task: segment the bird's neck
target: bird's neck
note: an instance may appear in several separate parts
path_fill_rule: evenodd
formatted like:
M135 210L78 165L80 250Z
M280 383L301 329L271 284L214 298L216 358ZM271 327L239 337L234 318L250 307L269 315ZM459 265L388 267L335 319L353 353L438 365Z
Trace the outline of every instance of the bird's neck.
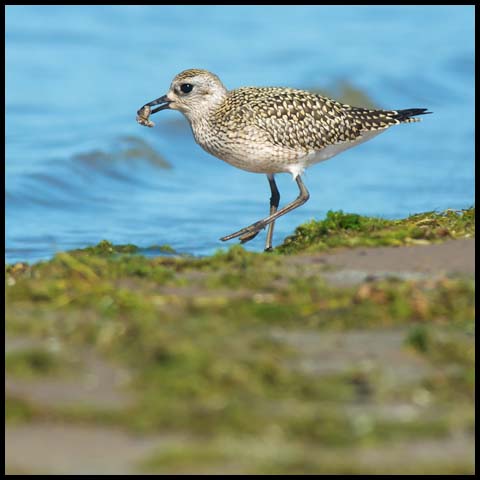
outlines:
M197 108L186 113L186 116L192 126L192 129L203 126L209 119L213 118L215 114L225 101L227 97L227 90L219 90L214 93L209 94L206 98L204 104Z
M209 108L208 110L204 110L188 117L188 119L195 137L198 141L202 138L205 132L211 132L215 130L215 123L213 119L215 118L215 113L218 107L214 108Z
M219 102L219 104L212 108L210 108L188 118L195 140L203 149L212 154L218 156L217 148L219 140L223 133L219 129L218 123L216 120L217 112L222 106L223 102Z
M192 118L188 119L196 142L204 148L208 149L208 145L210 142L211 136L213 132L211 118L212 112L206 112L201 115L197 115Z

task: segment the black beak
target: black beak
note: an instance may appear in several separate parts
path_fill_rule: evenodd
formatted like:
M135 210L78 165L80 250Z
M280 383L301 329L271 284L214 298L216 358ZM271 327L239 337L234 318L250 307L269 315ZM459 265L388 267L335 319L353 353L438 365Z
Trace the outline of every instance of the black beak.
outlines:
M159 98L148 103L141 108L137 113L141 111L145 106L149 106L150 107L156 105L162 105L157 108L151 110L150 115L164 109L168 109L171 102L165 94L164 96L160 97Z

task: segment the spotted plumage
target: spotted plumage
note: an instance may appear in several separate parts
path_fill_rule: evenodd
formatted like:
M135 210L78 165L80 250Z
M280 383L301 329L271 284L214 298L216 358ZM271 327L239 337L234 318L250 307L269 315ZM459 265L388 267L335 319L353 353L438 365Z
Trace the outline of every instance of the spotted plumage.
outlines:
M290 172L296 180L300 189L302 200L309 195L300 178L304 170L313 164L326 160L345 150L370 139L393 125L418 121L415 116L430 113L423 109L391 110L369 109L351 106L311 92L289 88L269 87L245 87L228 91L216 75L202 69L190 69L180 73L174 78L167 94L139 109L137 120L143 125L152 126L148 119L150 111L144 107L162 105L150 113L167 108L181 111L188 118L196 142L208 152L234 166L248 171L267 174L273 194L276 187L273 177L275 173ZM254 237L262 227L270 225L266 248L271 248L272 225L276 218L290 210L294 202L278 212L271 201L271 216L221 240L225 240L239 236L242 241L247 241Z
M366 132L382 130L390 126L404 122L418 121L409 117L402 120L398 111L376 110L353 107L307 91L286 88L264 87L243 87L229 92L224 101L212 114L209 127L221 130L225 128L232 131L242 130L249 127L257 128L267 134L268 141L277 146L297 150L306 154L321 150L327 146L343 142L353 142Z

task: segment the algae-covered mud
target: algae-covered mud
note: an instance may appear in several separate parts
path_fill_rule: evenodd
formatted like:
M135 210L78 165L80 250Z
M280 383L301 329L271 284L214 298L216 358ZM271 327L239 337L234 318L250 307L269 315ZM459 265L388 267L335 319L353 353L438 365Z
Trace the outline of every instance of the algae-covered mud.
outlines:
M179 256L168 246L153 247L164 255L145 258L134 245L115 246L106 241L86 249L59 253L51 260L31 265L20 263L6 266L6 451L7 473L258 473L262 474L369 473L469 474L474 472L474 292L473 265L474 208L462 211L430 212L395 222L332 211L325 220L302 225L272 253L251 253L236 245L208 257ZM402 253L397 264L390 262L373 274L356 263L357 276L348 275L350 255L363 251L372 258L381 248L385 258ZM430 249L456 249L460 260L442 261L442 254L429 256ZM415 270L416 260L429 259L430 269ZM343 263L328 262L342 254Z
M451 210L440 212L430 212L412 215L405 219L399 220L391 220L361 216L362 215L329 211L325 220L321 221L312 221L298 227L292 236L286 238L278 250L283 253L291 253L303 251L314 252L342 246L354 247L359 246L392 246L420 244L425 244L442 241L448 238L468 238L474 236L475 222L475 208L457 211Z

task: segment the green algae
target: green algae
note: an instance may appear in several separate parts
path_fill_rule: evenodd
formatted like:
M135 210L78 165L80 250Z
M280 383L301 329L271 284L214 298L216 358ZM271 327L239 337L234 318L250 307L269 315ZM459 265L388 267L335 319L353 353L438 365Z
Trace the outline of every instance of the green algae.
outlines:
M120 411L88 407L64 408L33 405L21 398L7 397L6 421L25 423L48 419L70 423L80 422L108 426L115 425L141 434L176 433L188 436L189 444L181 449L164 449L145 460L140 469L150 472L173 472L239 470L255 473L340 472L346 469L336 453L416 441L442 441L456 435L471 435L473 422L473 369L474 281L469 278L441 278L421 280L375 280L343 288L327 284L319 272L287 263L285 253L343 245L360 244L370 236L378 241L455 238L474 234L474 208L463 212L429 213L396 222L337 212L309 227L274 255L249 252L237 245L205 258L167 255L153 258L143 257L135 246L115 246L105 240L96 246L57 254L52 260L31 265L22 263L6 266L6 330L9 336L39 339L56 338L70 350L89 348L122 364L130 372L134 403ZM410 360L421 374L403 379L386 372L387 363L347 351L341 344L327 355L319 343L319 358L310 359L302 345L293 345L281 339L301 330L314 339L314 334L361 331L376 333L392 329L402 332L405 342L398 347L398 363L390 367L401 370ZM39 363L31 353L7 357L8 374L21 377L25 368L40 376L56 369L58 358L43 358ZM247 447L253 439L263 439L265 445L277 441L286 451L285 457L255 454ZM348 356L356 360L339 369L321 373L304 367L307 363L334 364ZM393 410L399 400L413 412L404 418L380 414L380 407ZM423 465L412 463L410 472L435 471L440 464ZM335 453L323 463L317 459L318 449ZM369 470L357 461L350 468L358 473ZM454 471L469 470L460 460ZM386 466L375 471L395 471Z
M71 255L82 255L87 254L95 256L109 256L119 254L132 254L146 252L156 252L170 254L176 254L176 251L169 245L154 245L144 248L136 247L138 246L132 244L118 245L113 244L107 240L103 240L97 244L97 245L80 249L73 250L68 253Z
M73 250L70 254L87 254L104 256L108 255L112 255L118 253L137 253L140 249L136 246L131 244L121 245L114 245L110 242L106 240L103 240L97 244L97 245L83 249Z
M42 376L55 376L70 373L78 366L74 363L70 362L68 358L63 355L60 355L41 348L31 348L31 349L9 352L5 353L5 370L7 374L20 378L30 378Z
M475 228L475 207L459 211L449 210L442 212L430 212L412 215L405 219L399 220L389 220L348 213L329 211L325 219L321 221L312 220L296 228L294 234L286 238L283 243L275 250L281 253L313 252L338 247L377 246L395 246L411 244L426 244L444 240L450 238L460 238L473 237Z
M5 402L5 419L7 423L13 424L26 423L40 417L38 410L27 401L21 398L15 397L10 395L6 395Z

